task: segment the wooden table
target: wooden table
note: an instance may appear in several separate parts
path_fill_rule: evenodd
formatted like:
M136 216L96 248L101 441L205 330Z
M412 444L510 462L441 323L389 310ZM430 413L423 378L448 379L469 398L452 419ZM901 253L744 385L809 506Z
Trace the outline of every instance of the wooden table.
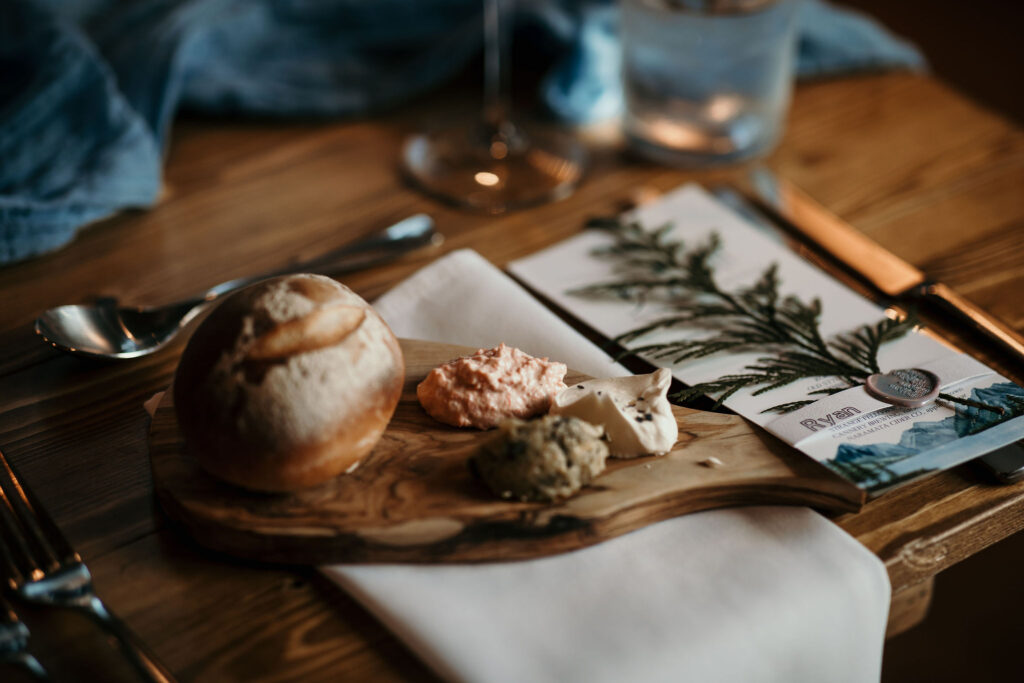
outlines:
M471 247L499 265L572 235L587 216L611 212L639 186L666 190L688 180L720 180L736 171L697 175L632 161L612 152L600 153L583 187L569 200L497 218L457 212L437 205L401 184L395 170L399 144L417 118L411 112L385 119L344 123L236 123L189 121L177 125L167 165L165 196L157 209L128 213L85 230L74 244L51 255L0 270L0 444L87 560L101 594L183 680L270 680L401 679L430 677L428 671L362 608L311 570L251 566L203 551L168 526L154 502L145 443L148 420L141 403L169 383L182 344L156 356L120 365L89 362L52 352L33 336L29 323L43 308L112 293L128 303L157 304L181 298L207 285L313 256L415 211L430 211L448 239L443 250ZM892 73L820 82L799 87L785 139L768 163L879 242L948 283L1019 330L1024 329L1024 158L1024 135L929 77ZM970 464L889 493L837 522L885 560L895 591L892 629L904 628L921 616L935 573L1024 527L1024 485L995 486ZM438 255L433 251L344 279L370 300ZM963 338L957 340L1020 382L1024 368Z

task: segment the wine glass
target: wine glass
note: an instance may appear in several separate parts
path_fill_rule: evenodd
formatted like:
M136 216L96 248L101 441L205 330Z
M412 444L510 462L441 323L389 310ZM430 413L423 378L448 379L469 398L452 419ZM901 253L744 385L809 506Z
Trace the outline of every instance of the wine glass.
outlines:
M553 131L528 134L510 120L510 77L508 63L508 0L484 0L484 104L482 121L476 126L451 127L432 132L415 134L406 141L402 154L403 166L410 179L425 192L455 205L494 214L566 197L574 190L583 174L586 156L582 146L571 138Z

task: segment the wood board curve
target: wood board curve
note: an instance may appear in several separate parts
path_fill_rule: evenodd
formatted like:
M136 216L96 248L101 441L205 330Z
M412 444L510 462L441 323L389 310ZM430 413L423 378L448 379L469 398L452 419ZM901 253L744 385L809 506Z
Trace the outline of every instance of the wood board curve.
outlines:
M526 503L498 499L473 477L465 461L488 434L477 430L449 427L433 420L419 407L414 388L433 367L475 349L423 341L400 340L406 363L406 380L397 410L381 441L354 471L307 490L290 494L264 494L236 488L205 473L187 451L178 428L171 391L166 392L153 417L148 441L156 493L166 514L204 546L238 556L269 562L316 564L339 562L474 562L534 558L585 547L668 518L707 509L754 504L807 505L827 510L854 511L864 503L861 490L737 416L674 407L681 437L669 455L628 460L609 459L606 471L571 499L555 503ZM588 376L569 370L566 383L581 381ZM718 466L703 464L712 456L722 463Z

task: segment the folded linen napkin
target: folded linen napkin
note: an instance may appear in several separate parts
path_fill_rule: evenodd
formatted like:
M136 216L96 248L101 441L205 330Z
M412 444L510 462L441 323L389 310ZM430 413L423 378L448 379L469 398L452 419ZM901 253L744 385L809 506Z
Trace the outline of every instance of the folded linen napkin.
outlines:
M579 551L529 561L472 565L371 565L322 567L322 571L362 602L444 678L459 681L571 681L861 682L878 680L890 589L885 568L874 555L829 521L806 508L748 507L699 513L670 520ZM602 353L475 252L462 249L431 264L380 298L374 305L399 336L487 347L502 341L567 363L576 369L603 377L620 372Z
M52 250L68 242L79 227L125 208L152 206L159 193L161 155L175 111L182 107L220 114L332 116L371 113L410 99L457 73L478 52L482 39L481 0L320 0L154 0L127 3L114 0L5 0L0 3L0 163L0 265ZM615 4L613 0L546 0L516 3L517 40L530 44L529 57L552 67L542 93L551 110L570 121L589 121L614 116L623 105L619 86ZM798 74L834 73L866 68L923 66L920 53L867 18L814 0L806 0L801 14Z

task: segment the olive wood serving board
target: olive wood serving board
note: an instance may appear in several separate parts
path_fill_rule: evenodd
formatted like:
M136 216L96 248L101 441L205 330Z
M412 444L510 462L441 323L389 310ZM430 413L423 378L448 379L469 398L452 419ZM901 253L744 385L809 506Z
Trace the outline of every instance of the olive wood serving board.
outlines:
M751 504L806 505L828 510L855 511L864 503L863 491L737 416L674 407L681 437L669 455L628 460L609 459L606 471L576 495L559 503L527 503L498 499L473 477L465 461L489 434L477 430L449 427L432 420L418 404L414 388L433 367L474 349L430 342L401 340L406 363L406 381L397 410L380 443L355 470L316 487L294 494L262 494L233 487L206 474L188 453L177 426L171 391L166 392L152 420L149 443L155 487L163 509L202 545L237 556L271 562L314 564L338 562L473 562L532 558L581 548L671 517L708 509ZM571 370L565 380L569 384L588 378Z

